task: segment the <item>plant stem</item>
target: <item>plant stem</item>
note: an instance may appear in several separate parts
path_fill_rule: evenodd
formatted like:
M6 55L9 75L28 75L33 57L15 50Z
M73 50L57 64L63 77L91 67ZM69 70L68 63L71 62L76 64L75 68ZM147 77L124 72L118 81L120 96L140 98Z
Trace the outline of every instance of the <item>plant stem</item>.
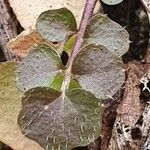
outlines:
M85 30L92 15L96 4L97 0L86 0L86 2L84 10L80 24L79 29L77 36L76 42L74 48L73 48L71 56L68 62L68 66L72 66L72 63L76 55L80 49L83 43L83 39L85 31Z
M83 39L86 27L87 26L90 19L93 13L97 0L86 0L86 4L85 5L84 10L80 24L78 33L77 34L76 42L74 46L70 57L68 61L67 68L65 72L65 77L62 85L61 90L63 94L63 96L65 91L68 87L68 85L70 81L72 65L74 59L77 54L82 46L83 42Z

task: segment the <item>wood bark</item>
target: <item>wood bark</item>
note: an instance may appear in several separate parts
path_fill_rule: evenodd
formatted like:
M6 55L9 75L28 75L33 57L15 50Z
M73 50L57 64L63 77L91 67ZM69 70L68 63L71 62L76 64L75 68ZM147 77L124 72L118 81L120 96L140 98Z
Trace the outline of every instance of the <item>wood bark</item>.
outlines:
M7 60L14 60L15 58L15 56L11 53L7 47L7 45L8 41L17 36L16 24L14 16L9 5L6 0L0 0L0 38L1 36L0 41L0 45L1 49L3 52L6 59Z

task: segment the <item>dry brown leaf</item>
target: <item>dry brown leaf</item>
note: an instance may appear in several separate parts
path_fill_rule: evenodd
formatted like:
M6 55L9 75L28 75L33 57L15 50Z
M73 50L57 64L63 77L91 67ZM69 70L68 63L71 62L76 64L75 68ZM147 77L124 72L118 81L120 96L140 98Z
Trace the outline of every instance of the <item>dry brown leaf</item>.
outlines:
M22 26L23 27L26 29L32 27L30 28L34 28L35 26L36 20L39 15L44 11L51 9L58 9L64 7L65 7L72 11L77 21L78 24L78 26L81 19L84 7L86 1L84 0L77 1L77 0L41 0L9 0L10 5L13 9L13 10ZM99 3L98 3L95 9L95 11L96 13L99 8Z
M24 31L19 35L15 38L10 41L9 41L8 45L7 45L11 52L20 58L22 58L26 56L29 52L32 47L36 44L45 44L50 45L50 43L46 41L41 37L39 33L32 29L28 29Z

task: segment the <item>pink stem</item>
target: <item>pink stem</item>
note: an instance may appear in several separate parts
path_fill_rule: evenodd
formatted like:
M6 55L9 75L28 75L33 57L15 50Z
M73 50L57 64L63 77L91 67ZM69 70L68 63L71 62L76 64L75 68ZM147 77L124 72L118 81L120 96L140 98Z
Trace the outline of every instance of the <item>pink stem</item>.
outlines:
M71 75L69 74L71 74L72 64L75 57L79 51L82 46L83 42L83 39L86 27L87 26L90 19L93 13L97 0L86 0L86 2L83 14L80 25L78 33L77 32L77 37L75 45L72 51L71 56L68 61L67 68L65 72L65 77L63 81L61 89L62 93L62 94L63 100L65 96L65 92L68 87L69 84L71 79Z
M68 62L68 68L70 68L69 70L70 70L73 62L73 60L80 49L83 43L83 39L86 27L87 26L90 19L93 13L97 0L86 0L86 2L82 18L80 23L79 30L77 36L76 42L74 48L73 48L71 56Z

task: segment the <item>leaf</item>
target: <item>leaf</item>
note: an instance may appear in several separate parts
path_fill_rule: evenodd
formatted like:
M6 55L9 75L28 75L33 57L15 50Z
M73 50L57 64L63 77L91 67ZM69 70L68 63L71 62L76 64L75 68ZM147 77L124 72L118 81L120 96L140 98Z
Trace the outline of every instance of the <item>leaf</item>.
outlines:
M50 45L50 43L45 40L41 37L39 33L32 29L28 29L24 31L15 38L9 41L8 46L7 44L8 48L12 51L11 52L20 58L24 58L29 52L35 44L45 44Z
M65 45L64 43L64 51L68 53L69 57L71 53L74 45L75 45L76 39L76 35L71 36L68 40L69 41L66 41Z
M102 2L108 5L116 5L124 1L122 0L102 0Z
M64 74L60 73L61 74L57 74L54 79L50 86L49 87L58 91L62 90L61 89L61 86L64 78Z
M66 92L66 97L65 95L64 99L60 92L52 89L38 87L27 91L22 99L22 109L19 115L18 122L22 132L29 138L34 140L40 144L43 147L48 150L55 149L59 149L64 150L73 148L73 147L86 145L93 141L99 136L100 124L100 111L99 100L93 95L81 89L77 89Z
M80 2L79 2L76 0L57 0L57 3L56 0L29 0L25 1L15 0L9 0L10 5L13 9L13 11L17 17L17 18L21 24L22 27L26 29L29 28L35 28L35 25L38 17L41 13L50 9L59 9L65 7L73 12L74 15L77 21L78 25L78 27L82 16L82 15L85 4L85 0L80 0ZM96 8L95 7L95 12L97 12L98 11L100 6L98 1Z
M34 149L39 150L43 150L37 143L25 137L21 132L19 128L17 123L17 119L19 112L21 109L21 98L23 94L24 93L19 92L17 88L16 87L15 76L15 72L17 64L16 62L8 62L4 63L1 63L0 66L0 111L0 141L8 145L13 149L18 150L32 150Z
M95 44L91 44L86 46L77 54L77 55L74 60L72 68L72 73L77 76L76 77L78 81L83 89L89 91L95 95L97 97L101 99L105 99L109 98L115 94L123 84L125 77L125 75L123 71L123 66L121 60L116 57L112 54L103 46L95 46Z
M58 91L61 91L61 87L63 82L64 76L65 75L61 73L57 75L56 75L53 81L49 87ZM79 84L75 79L71 79L70 82L69 86L69 90L79 88L81 88Z
M98 15L93 16L88 25L85 32L85 43L92 44L90 43L94 43L97 45L99 44L104 46L112 53L119 57L123 55L128 51L129 47L129 35L127 31L121 26L117 23L113 21L105 15L101 14L96 14Z
M76 20L75 20L74 16L71 11L65 8L60 8L62 9L49 10L42 13L40 15L37 20L36 27L37 31L41 34L43 38L49 41L54 42L59 42L64 40L71 35L77 30Z
M32 49L27 57L23 58L21 62L19 62L17 70L17 82L18 88L22 91L26 91L34 87L43 86L49 86L53 80L56 75L61 72L61 70L63 67L60 59L58 55L54 49L45 45L38 45Z
M25 30L15 38L9 41L9 43L7 45L11 52L20 58L23 58L27 56L27 55L36 43L37 44L46 44L46 45L54 47L56 49L60 46L58 45L54 45L54 44L47 41L43 39L37 31L32 29L28 29L26 30Z
M77 80L76 80L73 78L72 78L69 85L69 90L75 89L79 89L77 88L82 89L80 85Z

